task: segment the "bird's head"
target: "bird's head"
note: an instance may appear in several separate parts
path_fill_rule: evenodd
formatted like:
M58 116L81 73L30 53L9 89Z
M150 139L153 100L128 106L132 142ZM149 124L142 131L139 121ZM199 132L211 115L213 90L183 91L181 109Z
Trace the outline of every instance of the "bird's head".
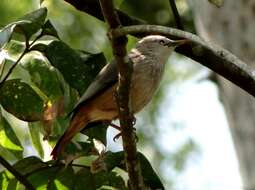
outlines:
M150 35L143 38L139 41L138 42L135 49L137 49L142 55L149 56L158 56L163 58L168 58L174 49L178 46L183 44L187 42L187 40L172 40L166 37L159 35Z

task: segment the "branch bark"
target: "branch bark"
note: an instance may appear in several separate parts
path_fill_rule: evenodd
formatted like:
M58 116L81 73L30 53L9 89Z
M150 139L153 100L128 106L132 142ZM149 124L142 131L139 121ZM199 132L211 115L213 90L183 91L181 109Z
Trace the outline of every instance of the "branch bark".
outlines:
M114 56L118 66L119 76L119 83L116 98L119 110L119 117L121 128L121 132L123 143L123 147L125 154L126 167L128 172L130 188L132 190L144 189L143 180L141 173L141 170L136 147L136 139L135 134L133 130L133 122L134 118L133 113L130 112L130 108L129 99L131 79L133 68L133 64L129 60L125 60L126 54L126 50L127 38L125 35L119 36L109 33L110 38ZM119 19L114 8L112 0L100 0L100 3L103 14L106 21L110 27L110 31L122 27Z
M151 34L161 34L173 39L178 38L183 38L187 39L191 42L175 49L177 52L186 56L209 68L218 74L222 76L238 86L250 94L255 97L255 71L245 63L228 51L220 47L207 42L192 33L186 32L180 30L162 26L154 25L134 25L115 29L111 32L116 36L120 36L129 34L137 36L145 36Z
M72 5L77 9L81 11L85 12L91 15L92 15L98 19L103 21L104 19L104 17L101 11L99 0L63 0L65 1ZM145 22L141 20L134 17L132 17L121 11L116 9L113 10L116 11L119 19L122 25L125 26L137 24L145 24Z
M31 190L35 190L35 189L32 185L26 178L25 176L24 176L20 173L13 167L1 156L0 157L0 163L14 176L15 176L16 179L26 187L26 189Z

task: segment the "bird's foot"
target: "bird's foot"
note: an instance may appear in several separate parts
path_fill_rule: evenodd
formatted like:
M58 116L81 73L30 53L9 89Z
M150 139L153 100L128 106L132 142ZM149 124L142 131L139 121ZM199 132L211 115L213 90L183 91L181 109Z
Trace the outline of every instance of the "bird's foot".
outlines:
M114 136L113 141L116 142L122 135L122 134L120 131L118 134ZM136 128L132 127L134 128L132 128L134 133L135 133L135 139L137 143L139 139L135 132L136 131Z
M115 124L110 121L104 121L106 124L118 130L119 131L120 131L117 135L114 136L113 141L115 142L120 138L122 134L121 135L121 127ZM132 125L135 125L136 123L136 119L134 116L132 119ZM136 134L135 135L136 142L138 142L139 139L138 138ZM134 127L132 127L133 131L136 132L136 128Z

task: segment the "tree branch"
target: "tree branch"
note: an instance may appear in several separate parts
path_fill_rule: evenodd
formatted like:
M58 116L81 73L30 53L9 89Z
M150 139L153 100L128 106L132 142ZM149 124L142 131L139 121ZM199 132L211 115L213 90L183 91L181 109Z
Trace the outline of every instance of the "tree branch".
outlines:
M183 38L187 39L191 42L175 49L177 52L186 56L192 59L209 68L218 74L222 76L235 84L250 94L255 97L255 74L254 70L234 55L228 51L220 47L207 42L206 42L197 36L191 33L167 27L154 25L136 25L132 26L129 26L116 29L112 31L113 35L120 36L129 34L137 36L143 36L151 34L159 34L167 36L172 39L179 38Z
M136 190L143 189L143 179L141 174L141 170L136 147L136 141L135 134L133 130L133 121L134 117L130 110L129 98L130 90L131 79L133 68L133 64L129 61L125 61L126 53L126 47L127 39L125 35L119 36L112 35L110 34L110 38L114 56L118 66L119 76L119 83L117 91L117 96L116 98L118 106L119 116L121 128L121 132L123 143L123 148L125 153L125 157L126 165L129 177L130 186L131 190ZM106 21L109 25L111 30L122 27L121 26L119 19L115 11L112 0L100 0L100 3L104 17Z
M179 16L178 10L176 6L175 0L169 0L170 5L172 12L173 13L177 28L182 30L184 29L183 25L181 21L180 14Z
M77 9L81 11L85 12L91 15L92 15L100 20L104 21L104 17L101 11L99 0L63 0L65 1L72 5ZM132 17L121 11L116 9L113 10L116 11L119 19L122 25L125 26L137 24L145 24L145 22L141 20L134 17Z
M26 187L26 189L31 190L35 190L35 189L29 181L20 173L13 167L1 156L0 157L0 162L12 175Z

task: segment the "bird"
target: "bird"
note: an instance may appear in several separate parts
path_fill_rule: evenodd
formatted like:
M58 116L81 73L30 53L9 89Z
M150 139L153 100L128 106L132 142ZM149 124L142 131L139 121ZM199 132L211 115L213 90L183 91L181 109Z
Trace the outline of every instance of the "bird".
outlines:
M187 39L177 40L173 40L161 35L148 35L138 41L133 49L128 54L126 58L133 63L133 72L131 77L130 92L130 96L131 112L135 114L143 109L150 101L158 88L164 72L166 63L169 57L175 48L187 42ZM100 121L111 121L118 118L118 109L114 94L118 85L118 74L117 63L114 59L112 62L107 64L98 74L83 94L78 102L74 107L68 128L60 138L53 149L51 155L54 160L58 159L64 151L66 146L77 133L86 128L89 123Z

